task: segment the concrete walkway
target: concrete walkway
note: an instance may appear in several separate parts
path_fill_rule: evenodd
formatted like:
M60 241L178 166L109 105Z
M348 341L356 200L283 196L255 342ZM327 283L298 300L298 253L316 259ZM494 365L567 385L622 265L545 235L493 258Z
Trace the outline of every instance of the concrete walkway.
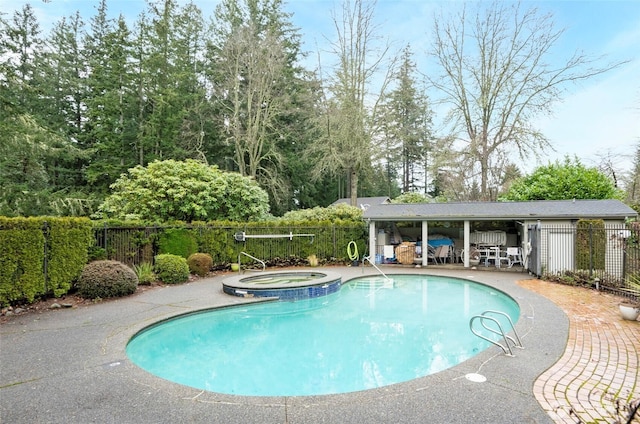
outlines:
M521 316L516 326L525 346L514 358L507 357L495 346L463 363L433 375L386 387L347 394L309 397L248 397L225 395L190 388L155 377L130 362L125 355L126 342L139 330L150 324L179 314L206 308L237 304L247 300L222 294L221 277L209 278L182 285L157 288L126 298L70 309L53 310L38 314L17 315L0 326L0 423L213 423L425 423L551 423L556 420L559 406L539 399L538 392L552 393L535 381L562 358L570 334L568 316L550 300L515 283L523 274L469 270L461 271L388 267L385 271L397 273L426 273L455 276L488 284L506 292L521 304ZM342 274L344 280L374 272L371 268L330 268ZM478 384L465 378L468 373L481 373L488 380ZM633 352L634 339L628 341L628 352ZM637 391L637 361L634 371ZM603 319L619 321L614 315Z
M539 377L534 386L534 394L541 405L557 423L602 423L625 422L629 414L625 407L640 402L639 356L640 346L640 322L625 321L621 317L617 306L619 299L609 294L583 288L572 287L540 281L522 281L522 286L542 294L563 309L570 319L569 337L565 352L561 359ZM633 422L640 423L640 413Z

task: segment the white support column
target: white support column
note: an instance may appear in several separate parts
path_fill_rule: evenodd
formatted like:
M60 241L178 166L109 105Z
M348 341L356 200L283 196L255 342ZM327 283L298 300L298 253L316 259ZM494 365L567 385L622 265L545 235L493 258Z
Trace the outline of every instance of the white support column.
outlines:
M529 224L528 226L528 221L524 221L521 225L521 243L520 248L521 246L523 256L524 256L526 252L526 248L529 242L528 236L529 238L528 230Z
M523 221L521 229L522 233L521 242L521 246L520 244L522 254L523 264L522 264L525 269L528 269L529 260L528 262L530 242L529 237L529 233L528 228L529 230L530 221Z
M463 237L464 241L464 257L463 259L464 263L464 267L467 268L471 265L469 261L470 257L469 253L470 251L470 221L465 219L464 224L464 233Z
M375 263L376 253L376 236L377 234L376 229L376 225L375 221L369 221L369 259Z
M428 264L428 222L426 221L422 221L422 242L421 246L422 258L422 266L427 266Z

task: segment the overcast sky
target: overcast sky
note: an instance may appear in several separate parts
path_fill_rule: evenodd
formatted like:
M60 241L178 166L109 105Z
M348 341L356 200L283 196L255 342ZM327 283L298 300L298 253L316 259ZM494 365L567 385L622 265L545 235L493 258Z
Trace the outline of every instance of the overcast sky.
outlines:
M565 93L562 102L555 105L553 116L536 118L535 124L550 140L557 152L548 152L540 162L516 163L527 172L537 165L562 158L566 155L577 156L586 164L596 164L598 155L609 154L620 155L620 165L629 170L636 144L640 142L640 0L608 0L592 1L570 0L542 1L524 0L523 7L535 6L542 12L552 13L558 29L564 28L566 32L558 45L558 54L568 57L578 50L592 57L604 56L602 64L609 61L628 60L627 64L598 77L571 87L569 92ZM431 20L435 10L460 7L461 1L399 0L378 0L376 15L381 33L399 49L409 42L419 67L425 67L428 62L426 53L431 37ZM342 3L332 0L288 0L284 9L292 13L292 21L300 30L306 51L311 52L306 64L313 68L317 63L317 50L326 51L327 40L334 36L331 11ZM87 23L94 14L98 0L30 0L44 29L48 29L59 17L68 16L79 10ZM114 16L123 13L133 22L147 4L141 0L108 0L109 13ZM7 17L28 0L0 0L0 9ZM206 16L211 16L218 0L194 0ZM435 110L441 115L445 111ZM180 5L187 2L179 0Z

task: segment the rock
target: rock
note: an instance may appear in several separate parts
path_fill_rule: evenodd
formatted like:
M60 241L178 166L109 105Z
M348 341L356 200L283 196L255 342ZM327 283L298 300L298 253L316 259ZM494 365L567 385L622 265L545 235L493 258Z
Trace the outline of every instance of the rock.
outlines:
M72 308L73 306L73 304L71 303L63 303L60 305L64 308Z
M21 313L25 311L25 309L18 307L14 309L14 313L17 314Z
M50 309L58 309L62 307L61 305L57 303L54 303L49 306Z

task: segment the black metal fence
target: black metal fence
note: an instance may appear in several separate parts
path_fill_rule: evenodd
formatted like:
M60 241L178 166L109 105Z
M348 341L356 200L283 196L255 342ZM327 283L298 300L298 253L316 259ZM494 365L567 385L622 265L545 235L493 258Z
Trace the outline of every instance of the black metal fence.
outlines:
M243 252L264 261L290 257L305 258L314 254L321 260L347 260L347 246L350 241L355 241L363 251L366 244L365 226L333 226L317 227L214 227L210 226L184 227L106 227L95 229L96 247L102 249L107 258L120 261L129 265L138 265L144 262L152 263L155 255L169 251L176 254L182 248L184 253L197 251L210 254L216 264L237 262L239 257L244 261L251 261L250 257L240 254ZM172 242L172 237L179 240Z
M582 285L596 286L628 295L640 292L640 228L634 225L618 224L589 225L585 226L573 225L558 225L538 224L529 228L528 269L533 273L546 279L560 279Z
M138 228L120 227L105 227L95 230L96 247L104 249L104 253L108 259L116 260L131 265L139 265L145 262L153 263L153 258L158 252L157 245L153 241L161 229L157 227L142 227Z

